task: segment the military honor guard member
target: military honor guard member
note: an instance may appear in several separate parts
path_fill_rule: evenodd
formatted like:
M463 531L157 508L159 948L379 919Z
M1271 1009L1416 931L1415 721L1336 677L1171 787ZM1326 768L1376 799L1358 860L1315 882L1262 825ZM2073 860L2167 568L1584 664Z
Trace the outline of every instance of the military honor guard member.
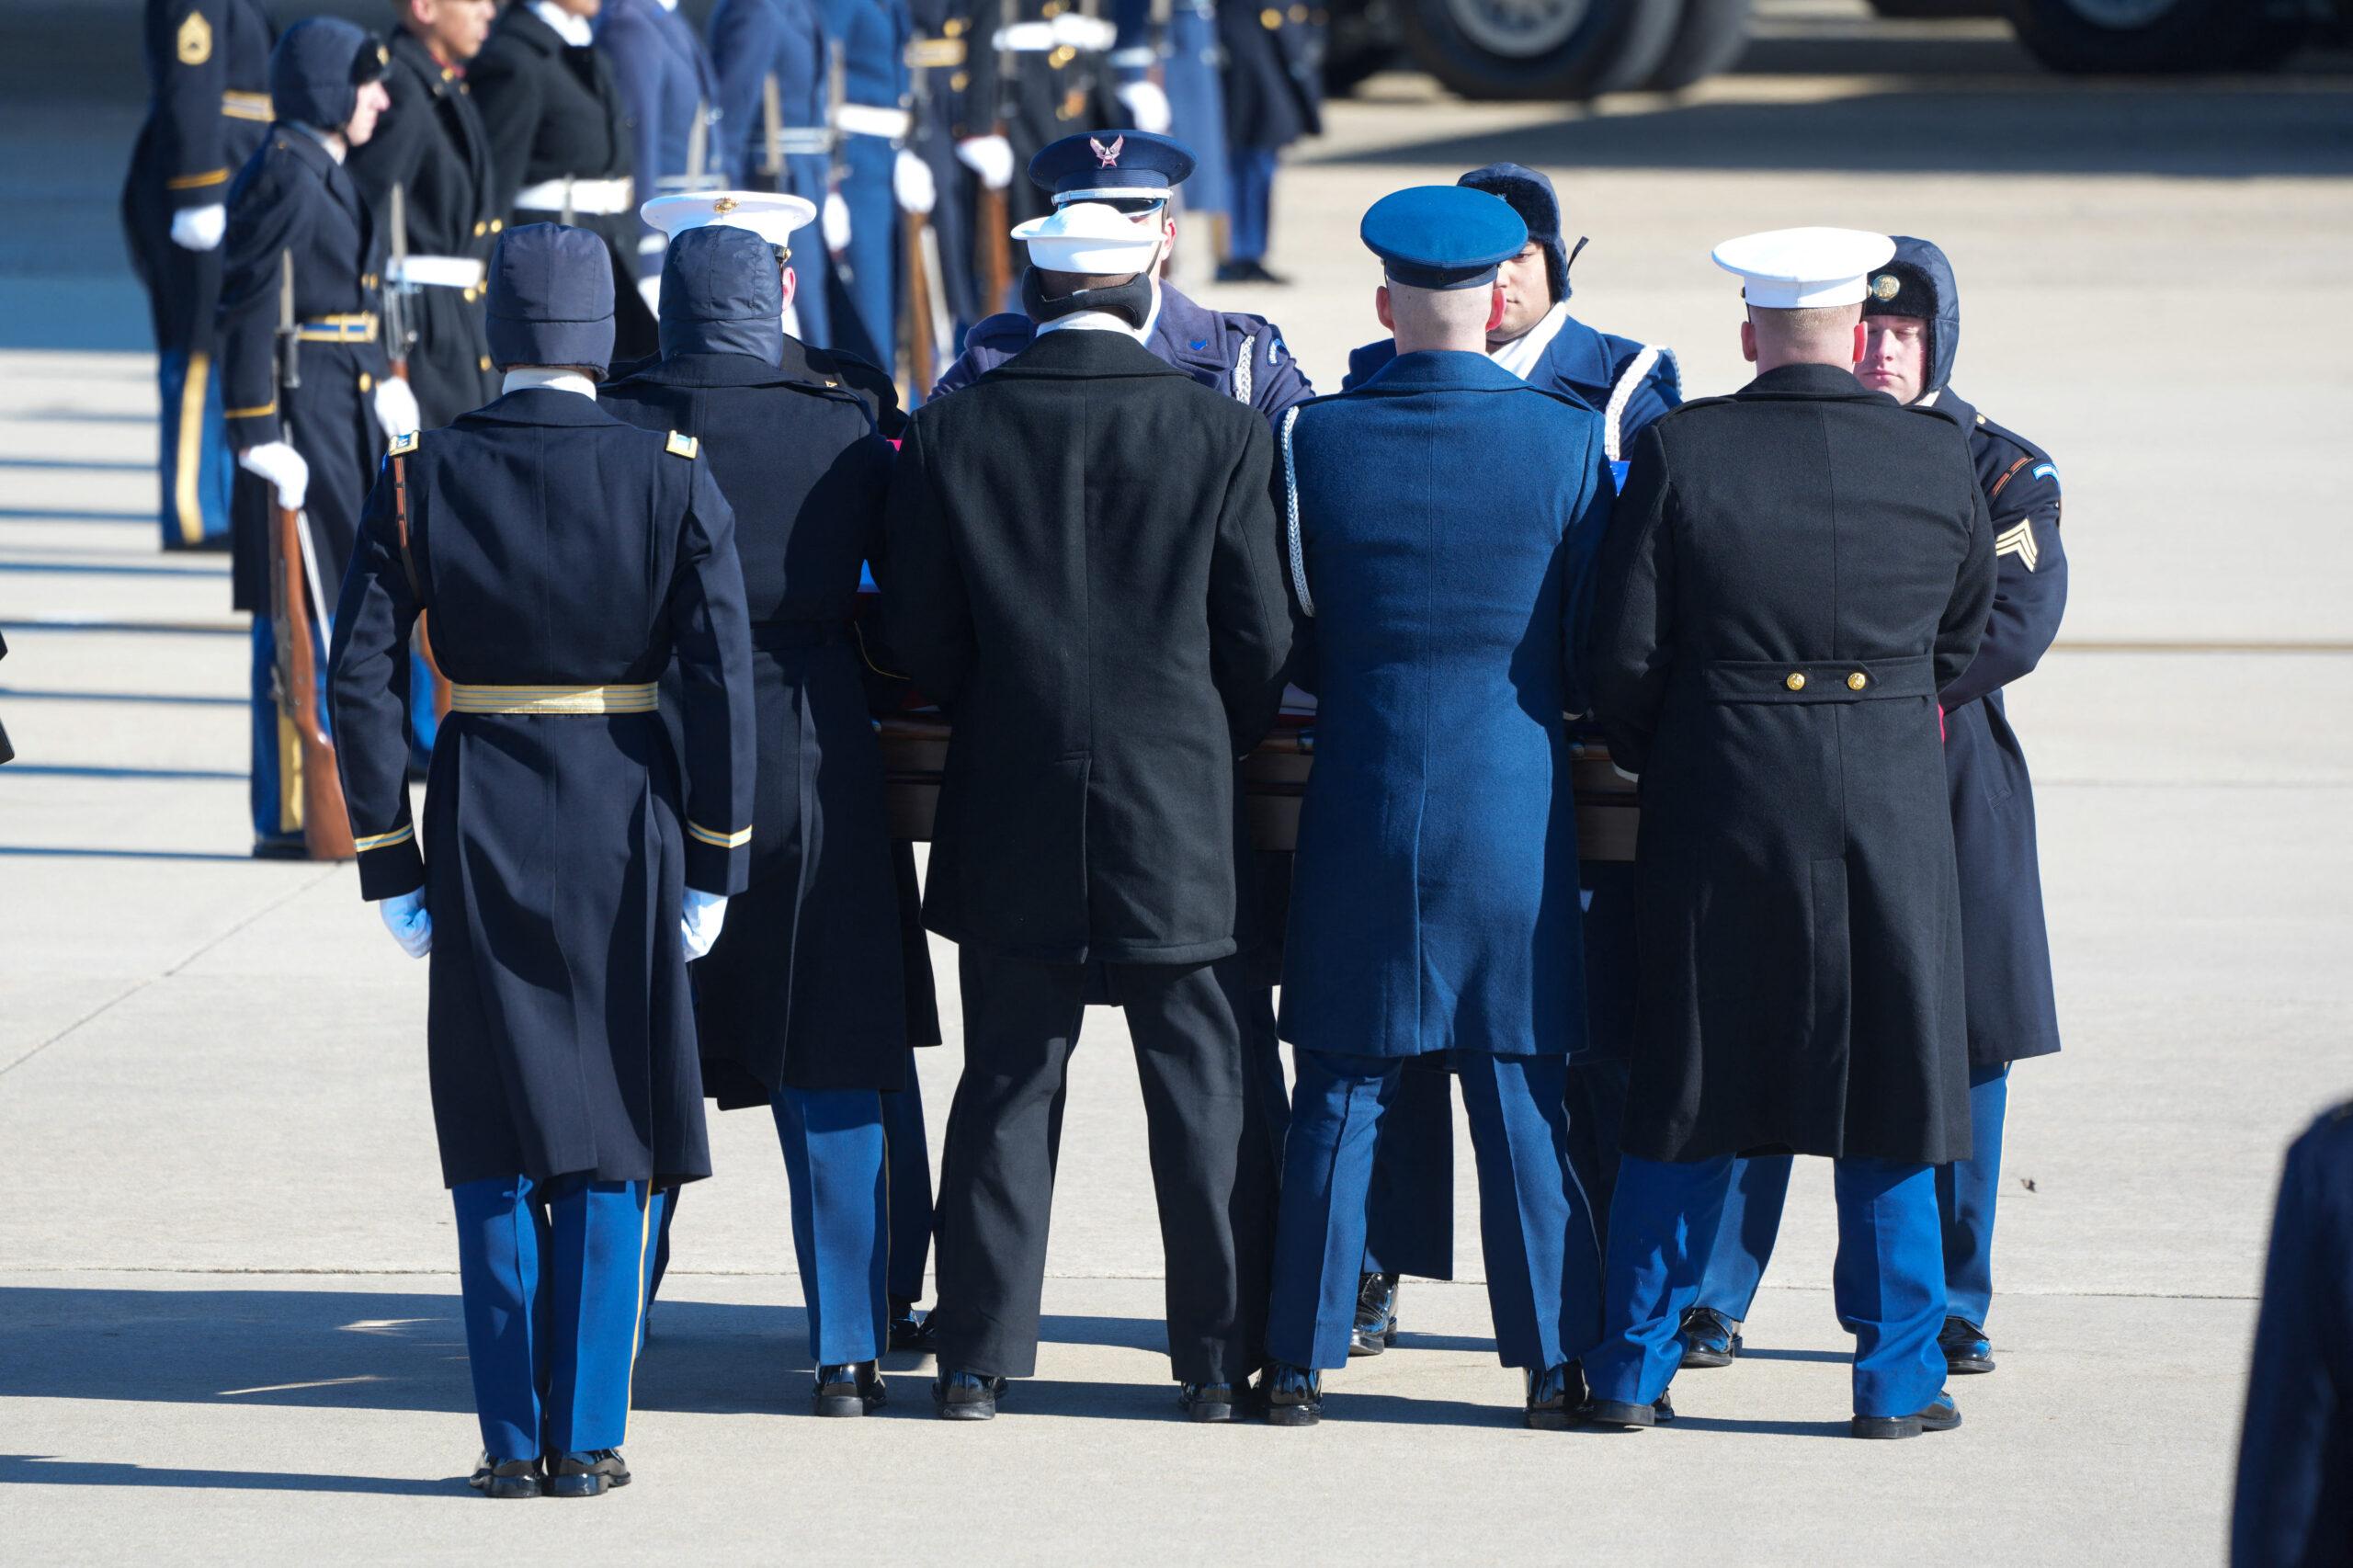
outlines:
M352 152L347 170L388 231L397 210L404 228L397 237L403 248L385 276L386 290L401 292L406 306L401 324L412 340L387 343L388 356L403 362L426 429L438 427L498 395L486 337L485 265L497 238L490 227L505 214L493 201L494 178L487 136L465 75L465 66L481 51L495 11L494 0L400 0L386 85L391 102L370 140Z
M1627 446L1648 424L1681 402L1678 364L1672 351L1598 331L1568 313L1574 254L1565 244L1559 201L1550 178L1536 169L1504 162L1466 172L1456 184L1504 199L1528 226L1529 241L1498 272L1505 312L1486 336L1486 351L1495 363L1538 387L1577 399L1603 415L1603 447L1616 477L1622 480ZM1399 1332L1399 1277L1453 1278L1453 1125L1444 1055L1432 1054L1411 1064L1386 1109L1371 1187L1355 1352L1378 1355ZM1585 919L1587 1036L1568 1074L1569 1135L1572 1164L1604 1227L1617 1165L1616 1129L1623 1112L1626 1081L1625 1051L1632 1013L1632 867L1587 860L1579 864ZM1395 355L1392 338L1353 350L1345 391L1375 373Z
M1833 1282L1839 1318L1856 1332L1852 1431L1861 1437L1907 1437L1959 1425L1938 1342L1947 1302L1938 1222L1936 1168L1972 1155L1961 905L1937 701L1974 658L1995 598L1995 538L1964 437L1949 419L1858 384L1862 300L1895 249L1884 235L1800 228L1727 241L1714 256L1745 280L1743 349L1760 373L1735 395L1686 403L1641 436L1598 570L1589 654L1595 706L1618 767L1640 777L1636 1040L1608 1247L1604 1339L1585 1362L1598 1425L1648 1426L1680 1359L1679 1317L1693 1301L1736 1154L1775 1147L1836 1160L1840 1251Z
M1140 128L1171 136L1194 151L1199 162L1180 194L1184 213L1198 225L1194 245L1182 261L1188 279L1209 278L1218 257L1219 237L1229 219L1230 163L1226 148L1222 58L1215 0L1117 0L1111 8L1118 30L1117 44L1108 61L1117 79L1116 96Z
M719 82L719 125L731 182L741 187L793 194L822 209L833 190L832 153L834 142L828 103L828 46L817 0L719 0L710 17L708 38ZM830 328L829 259L822 244L807 244L796 270L806 282L788 306L787 329L800 343L829 348L836 342Z
M835 342L876 364L896 364L899 210L927 210L935 198L931 170L906 144L911 131L906 48L914 29L906 0L822 0L820 10L829 47L838 52L840 93L831 105L837 176L834 200L823 211L825 239L850 319L834 324Z
M997 54L1001 118L1016 165L1026 167L1045 149L1089 126L1120 122L1129 118L1119 103L1108 56L1118 41L1118 27L1087 0L999 0L984 6L975 22ZM1015 180L1005 187L1008 215L1017 222L1047 215L1052 207L1044 191ZM990 301L993 309L1010 309L1015 301Z
M693 25L677 11L677 0L603 0L594 23L597 48L608 62L629 115L639 205L665 194L692 193L726 187L717 117L720 91L716 68ZM639 291L647 307L657 314L665 234L650 223L642 222L636 241Z
M1323 25L1308 0L1216 0L1225 65L1223 91L1230 176L1230 214L1225 254L1215 274L1221 282L1279 284L1286 281L1264 266L1271 240L1272 196L1281 149L1303 138L1321 134Z
M2253 1350L2231 1532L2230 1568L2345 1568L2353 1563L2353 1103L2324 1114L2288 1151L2274 1221Z
M384 236L343 163L351 148L368 142L385 106L386 50L372 36L338 18L313 18L290 28L273 50L268 78L277 121L230 187L218 319L226 433L239 462L279 504L302 515L318 599L332 596L350 557L368 484L388 438L417 428L417 404L405 384L392 377L380 332ZM273 694L278 661L266 525L243 504L235 583L237 608L254 610L252 810L257 855L304 855L297 741ZM312 624L324 626L323 604L313 608Z
M1934 407L1964 428L1995 534L1996 590L1982 643L1967 670L1939 694L1962 931L1970 1060L1971 1153L1936 1173L1949 1305L1939 1339L1949 1371L1978 1374L1995 1369L1985 1327L1993 1293L1991 1258L2010 1062L2056 1052L2060 1043L2040 870L2031 781L2021 746L2005 711L2004 688L2033 671L2056 637L2067 597L2068 569L2062 540L2060 477L2048 454L1960 400L1949 385L1959 338L1958 287L1945 253L1927 241L1898 236L1894 258L1872 275L1864 308L1867 344L1855 373L1863 385L1911 406ZM1727 1365L1772 1250L1790 1175L1790 1158L1768 1155L1739 1162L1697 1302L1684 1323L1685 1366Z
M1195 1420L1231 1420L1262 1352L1272 1169L1245 1085L1235 881L1240 814L1234 765L1275 721L1290 637L1270 499L1272 437L1257 415L1203 387L1143 347L1161 232L1103 202L1086 200L1015 231L1029 244L1041 328L1031 346L958 394L927 403L910 418L890 494L884 624L913 680L954 716L924 906L930 929L960 944L966 1062L949 1125L939 1195L937 1401L945 1417L987 1419L1008 1379L1033 1373L1065 1073L1092 983L1124 1010L1138 1053L1166 1265L1167 1337L1183 1404Z
M506 224L554 222L595 232L612 247L622 293L616 309L616 358L622 363L650 358L659 351L654 315L638 290L640 241L636 158L628 106L608 60L595 48L594 20L601 0L508 0L468 76L488 133L495 175L494 232Z
M250 0L145 0L142 44L150 85L149 110L137 139L120 200L131 263L148 293L157 353L162 408L159 472L162 482L162 541L165 550L225 548L229 542L233 456L223 434L222 395L216 360L215 319L229 184L264 138L273 116L266 78L273 37L269 24Z
M1268 1328L1270 1421L1308 1426L1321 1416L1320 1371L1347 1364L1365 1246L1365 1210L1384 1108L1412 1059L1448 1051L1461 1076L1478 1165L1489 1295L1500 1359L1524 1371L1528 1424L1565 1428L1586 1398L1577 1362L1600 1335L1600 1267L1591 1215L1566 1154L1565 1063L1585 1032L1575 820L1563 714L1583 707L1579 651L1587 575L1614 494L1597 413L1580 402L1533 387L1484 354L1485 338L1506 309L1496 270L1528 243L1525 222L1496 196L1456 186L1394 192L1367 211L1360 232L1385 268L1375 303L1398 353L1357 390L1292 410L1282 423L1284 516L1299 673L1318 693L1316 763L1302 809L1284 973L1282 1034L1297 1050ZM1479 462L1509 449L1519 461Z
M647 221L670 236L662 301L663 358L606 390L601 402L619 419L697 438L733 510L751 625L759 761L749 885L732 900L722 937L692 971L706 1093L725 1108L764 1105L775 1117L790 1180L791 1233L807 1302L819 1415L857 1415L884 1400L876 1359L884 1345L889 1245L882 1093L901 1091L910 1064L898 909L879 750L869 717L851 624L863 562L877 554L892 452L855 392L801 381L783 369L783 284L775 254L815 210L798 196L733 193L661 198L648 204Z
M443 1177L455 1203L467 1345L484 1448L474 1483L492 1496L595 1495L631 1478L621 1456L659 1192L710 1174L687 962L708 952L750 869L756 749L753 655L732 514L694 436L634 427L597 406L596 382L611 356L615 291L609 250L600 236L552 224L509 230L491 262L489 331L506 394L441 430L397 442L378 477L336 617L331 678L342 778L359 849L360 887L412 956L432 956L426 1044ZM412 816L403 713L410 630L426 610L455 703L428 780L422 829ZM675 665L684 739L676 754L664 730L656 683Z
M906 145L929 169L935 198L927 210L910 207L908 222L927 227L933 239L923 248L926 287L920 298L910 283L908 310L938 311L949 323L949 333L934 346L942 364L912 368L909 388L917 398L928 391L945 364L960 351L965 331L1006 302L989 296L976 221L983 192L1003 192L1015 174L1012 146L995 123L999 106L997 56L985 29L995 26L995 7L980 0L915 0L911 8L913 33L908 44L911 127ZM1000 232L984 237L993 249L1008 244Z

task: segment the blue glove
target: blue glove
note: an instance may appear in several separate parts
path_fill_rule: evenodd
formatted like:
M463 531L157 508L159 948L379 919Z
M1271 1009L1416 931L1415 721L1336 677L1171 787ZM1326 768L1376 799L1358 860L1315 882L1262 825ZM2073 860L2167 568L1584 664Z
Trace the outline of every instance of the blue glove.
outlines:
M424 890L419 890L381 901L380 911L386 926L407 954L414 959L422 959L429 953L432 944L432 920L425 906Z

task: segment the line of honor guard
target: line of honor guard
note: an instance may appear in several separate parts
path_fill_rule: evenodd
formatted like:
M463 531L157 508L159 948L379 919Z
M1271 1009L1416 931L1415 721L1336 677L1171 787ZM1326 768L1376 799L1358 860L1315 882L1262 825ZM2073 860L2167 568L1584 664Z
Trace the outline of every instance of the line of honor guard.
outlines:
M2001 696L2050 646L2066 595L2055 465L1950 391L1960 314L1952 268L1934 244L1838 230L1781 230L1717 248L1743 286L1748 387L1687 403L1671 351L1600 332L1570 312L1572 249L1551 181L1509 163L1384 198L1361 224L1381 280L1342 392L1320 398L1271 322L1199 305L1165 279L1197 157L1164 128L1206 45L1174 15L725 0L707 54L661 0L403 0L392 45L329 18L267 35L238 0L151 7L158 101L126 192L183 432L173 545L211 537L209 403L239 471L240 601L256 609L256 840L267 852L347 853L403 948L430 960L429 1070L490 1496L594 1495L620 1483L631 1386L683 1186L710 1174L703 1103L768 1108L784 1151L819 1414L857 1416L883 1403L886 1349L932 1351L940 1415L985 1420L1034 1369L1066 1071L1088 1005L1122 1006L1142 1074L1179 1406L1195 1421L1321 1419L1326 1374L1397 1342L1397 1275L1451 1272L1449 1080L1469 1108L1495 1339L1534 1427L1654 1426L1677 1369L1731 1361L1797 1153L1836 1161L1838 1316L1855 1335L1854 1432L1894 1437L1958 1425L1947 1374L1989 1370L1990 1253L2008 1063L2058 1049L2029 779ZM875 721L919 701L951 720L926 886L889 808ZM966 1040L934 1205L913 1048L939 1038L924 929L959 943ZM1254 842L1243 765L1286 711L1315 737L1293 856ZM1585 859L1570 763L1582 748L1634 778L1643 827L1631 862ZM947 322L906 400L892 383L904 311ZM1228 126L1216 199L1245 223L1255 143ZM225 106L267 90L241 165ZM936 1244L938 1306L913 1311ZM852 323L872 358L811 326Z

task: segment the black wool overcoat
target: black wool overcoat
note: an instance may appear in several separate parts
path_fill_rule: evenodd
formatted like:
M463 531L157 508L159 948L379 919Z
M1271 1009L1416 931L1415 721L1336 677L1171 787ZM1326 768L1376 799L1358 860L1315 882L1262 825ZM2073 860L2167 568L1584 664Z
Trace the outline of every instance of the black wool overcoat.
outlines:
M961 392L926 403L912 416L894 476L887 517L886 630L918 687L944 703L954 725L938 813L925 914L931 929L957 942L1036 960L1194 964L1235 951L1236 760L1272 726L1290 637L1270 495L1272 437L1255 410L1199 385L1122 333L1073 329L1050 333Z
M1766 372L1735 395L1686 404L1643 433L1602 555L1589 652L1595 699L1615 760L1640 778L1638 1014L1622 1146L1653 1160L1689 1160L1754 1149L1935 1163L1968 1157L1970 1143L1961 926L1937 698L1971 664L1992 605L1995 541L1966 440L1951 420L1864 389L1844 369L1806 364Z

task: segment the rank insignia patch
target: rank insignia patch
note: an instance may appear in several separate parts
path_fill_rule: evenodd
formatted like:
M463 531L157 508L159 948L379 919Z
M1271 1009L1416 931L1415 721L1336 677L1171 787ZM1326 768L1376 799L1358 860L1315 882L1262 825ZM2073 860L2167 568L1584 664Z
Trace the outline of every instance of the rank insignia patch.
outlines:
M2007 554L2018 556L2029 572L2035 571L2039 554L2030 518L2026 518L1997 536L1995 552L1997 556Z
M689 459L696 457L699 450L699 438L673 431L668 434L666 451L671 455Z
M177 31L176 39L176 53L180 63L190 66L201 65L210 60L212 51L212 30L209 22L200 11L191 10Z

